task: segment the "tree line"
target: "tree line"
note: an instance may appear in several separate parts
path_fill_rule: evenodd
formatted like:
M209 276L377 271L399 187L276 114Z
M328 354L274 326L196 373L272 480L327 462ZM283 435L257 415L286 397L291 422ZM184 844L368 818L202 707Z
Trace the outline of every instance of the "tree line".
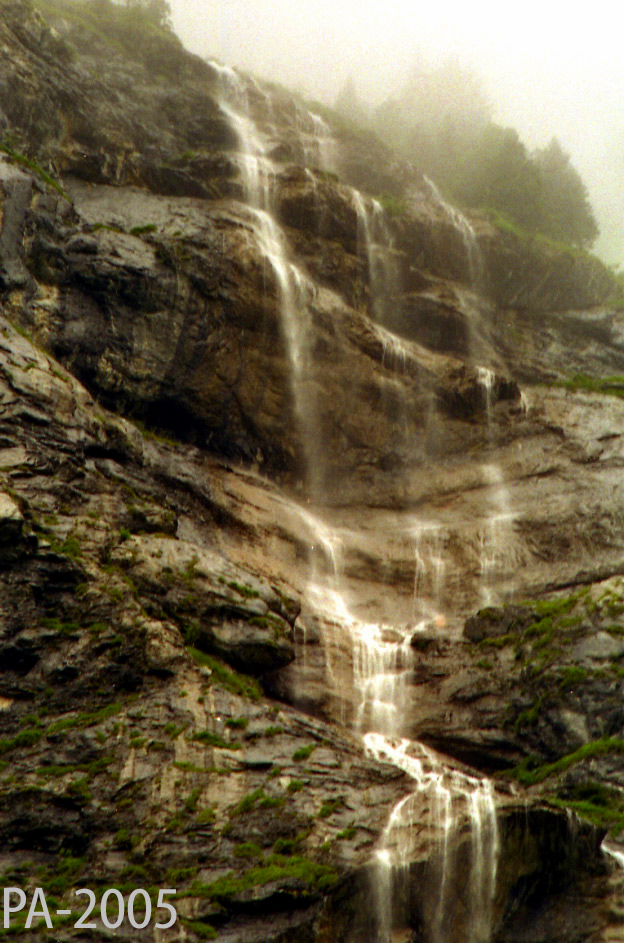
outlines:
M396 149L420 171L430 177L454 201L463 206L493 211L528 233L541 233L555 240L581 247L590 247L598 235L598 229L585 184L558 140L554 137L546 147L529 151L513 128L504 127L492 120L491 106L476 74L457 61L451 60L434 67L421 63L416 65L402 89L371 112L359 101L353 79L348 80L336 101L336 110L352 120L370 127L387 143Z

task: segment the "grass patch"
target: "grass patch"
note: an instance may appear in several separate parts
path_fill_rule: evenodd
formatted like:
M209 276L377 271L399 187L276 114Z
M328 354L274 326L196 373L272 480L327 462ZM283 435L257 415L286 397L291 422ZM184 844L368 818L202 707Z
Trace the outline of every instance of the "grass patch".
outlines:
M151 223L149 224L140 225L130 228L130 235L136 236L140 236L156 232L158 228L156 224Z
M256 679L239 673L230 668L225 662L190 645L187 650L191 656L199 665L209 668L211 675L211 681L220 687L231 692L255 701L259 700L262 695L262 689Z
M206 825L214 823L216 816L215 812L213 808L202 809L197 815L196 818L197 823Z
M331 867L316 863L302 856L285 856L274 854L267 858L266 862L247 871L242 875L237 875L233 872L209 884L195 884L191 886L190 892L193 896L215 900L227 904L232 898L253 887L295 879L301 882L306 887L297 893L303 896L325 890L333 886L338 878L337 872Z
M120 702L116 702L94 712L84 712L72 717L63 718L51 724L47 729L46 733L53 733L77 727L89 727L101 723L121 712L122 706Z
M613 396L620 398L624 398L624 376L614 376L602 378L593 377L585 374L575 374L572 378L560 382L558 385L573 392L581 391Z
M308 759L316 748L318 744L311 744L300 748L295 751L292 756L292 759L297 762L300 762Z
M225 726L231 729L241 729L243 730L247 728L249 724L249 719L246 717L240 717L238 718L230 718L225 722Z
M184 803L184 807L187 812L193 814L196 812L200 794L201 791L199 787L192 790L192 791L186 799Z
M228 581L227 586L232 589L245 598L259 598L260 593L248 585L239 583L235 581Z
M206 731L201 731L192 735L191 739L202 743L207 746L211 746L215 748L229 750L239 750L242 748L240 742L229 742L223 739L220 735Z
M23 154L16 151L6 143L0 143L0 152L4 153L9 159L13 163L20 166L34 174L45 184L53 189L64 199L71 204L71 199L60 183L56 180L35 161Z
M189 920L183 917L180 920L187 929L201 940L212 940L217 939L218 934L214 927L208 923L201 920Z
M262 852L261 846L252 842L245 842L235 846L232 853L237 857L249 860L261 856Z
M600 783L589 780L559 791L555 796L548 797L550 802L559 807L573 810L581 817L595 825L616 834L624 830L624 794L619 790L610 788Z
M343 803L342 797L335 800L328 800L323 803L319 811L318 816L320 818L326 818L332 815Z
M552 763L535 766L535 760L525 760L511 772L517 780L524 785L534 785L542 782L551 776L564 772L572 766L592 757L609 754L617 754L624 755L624 739L616 738L602 738L584 745L574 752L564 756Z
M42 737L42 733L41 729L31 728L19 732L15 737L8 739L0 739L0 756L19 748L34 746Z

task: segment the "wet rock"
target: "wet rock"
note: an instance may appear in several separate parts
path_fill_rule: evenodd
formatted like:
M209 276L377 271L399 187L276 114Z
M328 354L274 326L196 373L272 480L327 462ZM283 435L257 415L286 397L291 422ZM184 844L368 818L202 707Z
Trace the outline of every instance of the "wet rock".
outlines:
M477 643L488 638L500 638L505 636L518 634L524 631L535 619L535 613L523 606L508 606L503 608L489 607L481 610L467 620L464 626L464 636L472 642Z

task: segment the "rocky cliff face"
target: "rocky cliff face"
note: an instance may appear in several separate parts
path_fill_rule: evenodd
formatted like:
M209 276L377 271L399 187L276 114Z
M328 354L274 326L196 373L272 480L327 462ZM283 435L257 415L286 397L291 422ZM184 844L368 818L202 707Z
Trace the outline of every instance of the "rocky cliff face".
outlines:
M613 278L597 261L497 231L485 218L465 218L378 142L334 125L286 93L189 56L168 34L150 33L139 46L114 20L96 21L91 7L54 2L37 14L24 2L8 2L0 10L1 231L0 446L0 575L3 585L0 631L0 827L5 885L36 886L68 903L74 887L177 887L181 920L165 937L266 943L343 940L351 943L618 940L620 879L599 847L606 828L622 829L622 590L624 527L619 498L624 464L620 386L624 349Z

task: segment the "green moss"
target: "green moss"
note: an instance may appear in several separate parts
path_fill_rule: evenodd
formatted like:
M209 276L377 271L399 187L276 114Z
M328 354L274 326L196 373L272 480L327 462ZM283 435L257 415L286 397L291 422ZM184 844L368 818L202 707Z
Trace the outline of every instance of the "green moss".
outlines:
M568 666L562 669L560 683L562 687L567 687L577 685L582 682L593 676L593 673L586 669L576 665Z
M330 816L344 803L342 797L335 800L328 800L323 803L319 811L318 816L320 818L326 818Z
M248 794L235 805L230 811L230 817L233 817L245 814L253 809L258 801L265 795L262 788L259 788Z
M189 920L185 918L181 918L181 921L185 927L201 940L212 940L217 939L218 934L212 925L202 920Z
M287 790L289 793L293 794L303 789L305 784L300 780L296 779L292 780L288 783Z
M90 780L100 773L104 772L113 761L113 757L100 757L99 759L91 761L90 763L57 765L53 764L37 768L37 775L46 778L58 778L78 771L85 772Z
M550 633L553 626L553 621L552 617L545 617L540 620L533 623L524 631L524 638L527 639L533 638Z
M542 706L543 698L536 698L536 700L531 707L521 712L516 719L514 727L517 734L525 727L530 726L534 726L537 722L539 718L540 710Z
M99 222L94 224L90 228L91 232L96 232L101 230L113 232L118 234L125 232L122 228L116 225L108 224Z
M86 859L81 857L74 857L70 855L60 856L54 868L43 867L37 871L37 882L47 893L63 895L75 884L76 879L86 866Z
M284 621L268 613L263 616L253 616L248 619L249 624L260 628L267 629L272 628L281 634L286 628Z
M615 376L600 378L594 377L584 374L575 374L573 377L558 384L573 392L582 391L614 396L618 398L624 398L624 376Z
M0 151L6 155L12 163L16 164L28 170L33 173L44 183L53 189L64 199L71 204L71 199L58 181L56 180L40 166L37 162L23 154L16 151L7 143L0 143Z
M344 829L336 835L336 840L352 840L355 835L357 830L355 826L351 825Z
M130 850L132 847L132 837L128 828L123 828L119 829L114 838L114 844L119 848L125 850Z
M216 816L215 812L213 808L202 809L196 816L196 821L200 824L212 824L215 820Z
M171 868L166 871L164 878L164 883L166 886L173 887L180 883L184 883L195 878L199 869L198 865L192 866Z
M82 554L80 543L77 537L73 536L68 538L57 548L61 553L73 559L79 559Z
M282 855L291 855L296 852L302 840L306 837L306 833L302 833L293 839L280 838L274 844L273 849L274 853Z
M245 598L257 598L261 595L258 591L247 585L239 583L235 581L228 581L227 586L232 589Z
M219 659L191 646L187 649L194 660L199 664L210 669L211 675L211 681L217 685L231 692L253 700L259 700L262 695L262 690L256 679L246 676L235 671Z
M251 859L259 857L262 853L262 849L258 844L251 842L244 842L235 846L232 853L237 857L245 859Z
M15 737L8 739L0 739L0 755L5 754L14 750L35 745L42 737L41 729L31 728L19 732Z
M192 763L183 761L176 761L171 765L177 769L184 772L205 774L211 772L213 768L202 767Z
M327 889L336 883L338 876L335 870L325 865L318 864L302 856L287 857L275 854L268 857L267 862L238 875L233 872L208 885L196 884L191 887L191 894L198 897L207 898L227 903L232 898L253 887L296 878L308 887L300 892L302 896Z
M477 647L482 649L491 648L503 648L510 644L516 640L516 636L510 634L498 637L484 638L477 643Z
M238 718L230 718L225 722L225 726L232 729L246 729L249 724L249 719L246 717L240 717Z
M318 744L311 744L300 748L293 753L292 759L297 762L303 761L308 759L316 748Z
M186 799L184 803L184 807L187 812L194 814L196 811L201 791L199 787L192 790L192 791Z
M145 235L156 232L158 228L156 224L151 223L135 226L130 229L130 235L137 236Z
M283 797L277 797L265 796L260 799L259 804L259 808L278 808L284 805L285 801Z
M53 733L77 727L89 727L103 722L113 716L119 713L122 708L121 703L116 702L94 712L84 712L77 715L60 719L51 724L48 728L47 733Z
M512 771L516 779L524 785L533 785L542 782L551 776L556 775L581 762L592 757L609 754L617 754L624 755L624 740L619 738L602 738L584 745L572 753L564 756L552 763L544 764L534 768L530 768L526 760Z
M566 597L558 597L546 600L536 600L526 603L533 611L542 616L557 616L568 613L573 609L579 600L581 595L580 593L576 593Z
M624 828L624 793L620 790L610 788L600 783L589 780L582 783L578 783L561 790L555 795L548 798L551 803L560 807L573 810L581 817L614 834L620 833Z
M192 740L200 742L205 745L227 750L240 750L242 745L238 742L229 742L223 739L220 735L207 731L199 731L192 735Z

